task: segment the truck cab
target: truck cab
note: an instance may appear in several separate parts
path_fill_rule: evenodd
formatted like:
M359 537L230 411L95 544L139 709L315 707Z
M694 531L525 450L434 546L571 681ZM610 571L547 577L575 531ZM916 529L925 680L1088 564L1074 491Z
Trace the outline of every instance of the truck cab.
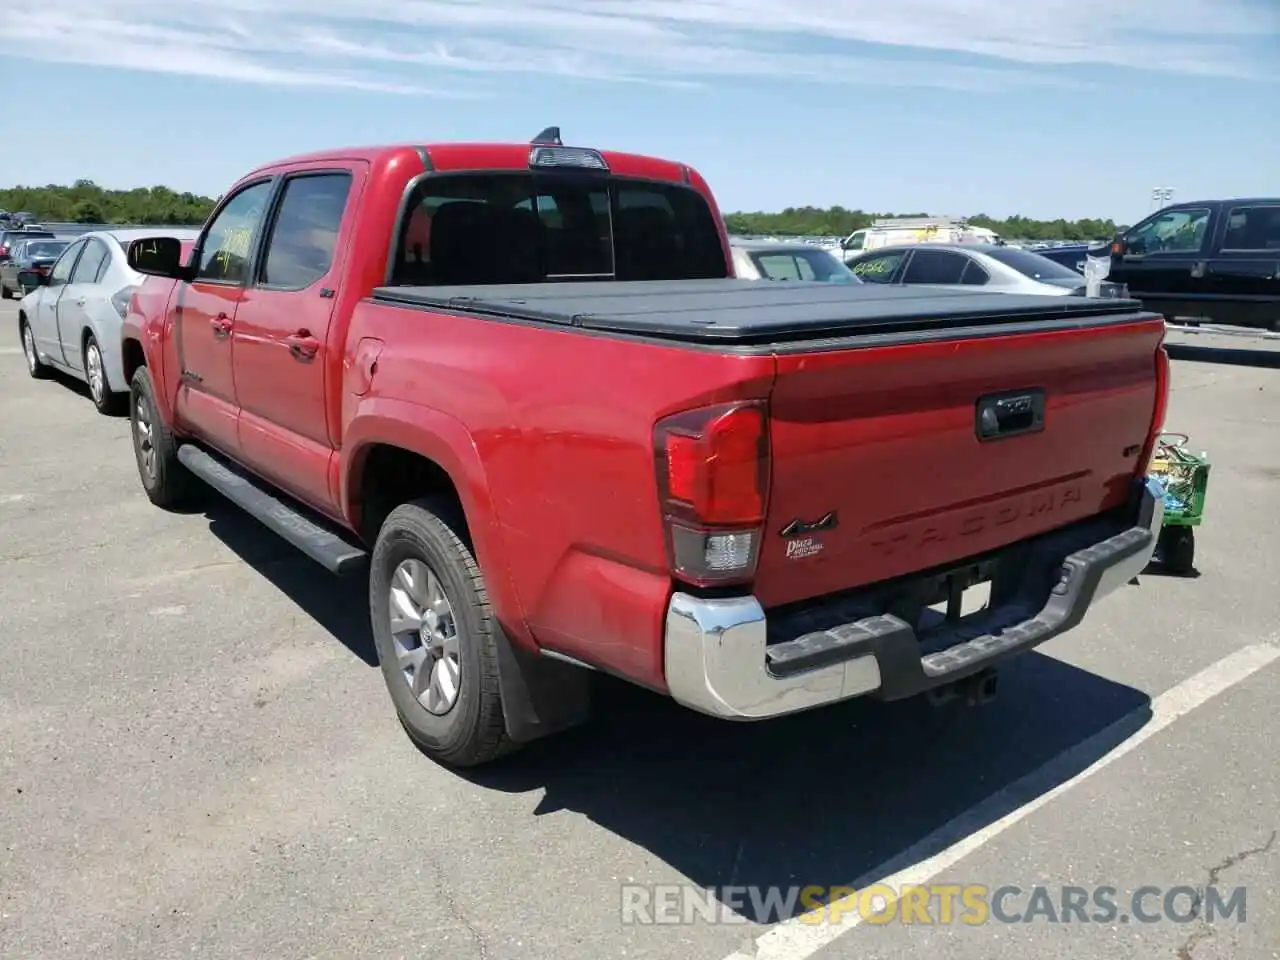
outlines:
M1168 318L1186 317L1233 325L1280 330L1280 197L1187 202L1165 207L1116 237L1111 247L1110 281L1127 284L1132 296Z

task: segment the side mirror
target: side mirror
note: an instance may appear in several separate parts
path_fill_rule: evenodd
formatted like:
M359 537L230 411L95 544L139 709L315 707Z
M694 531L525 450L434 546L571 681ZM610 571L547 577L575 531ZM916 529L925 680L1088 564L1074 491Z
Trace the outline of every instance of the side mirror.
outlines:
M142 274L181 280L187 279L181 241L172 237L151 237L131 241L127 254L127 262L130 268Z

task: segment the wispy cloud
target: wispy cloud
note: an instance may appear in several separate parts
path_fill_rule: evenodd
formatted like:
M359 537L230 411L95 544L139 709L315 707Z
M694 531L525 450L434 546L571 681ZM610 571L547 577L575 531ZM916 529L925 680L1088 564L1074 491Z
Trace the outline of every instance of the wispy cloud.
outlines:
M901 0L888 4L849 0L788 5L775 0L367 0L360 5L335 0L64 0L49 12L30 17L9 7L0 14L0 40L7 51L31 58L276 85L342 88L443 96L483 95L502 74L549 74L598 80L687 85L718 78L769 77L848 85L885 84L990 89L1016 84L1073 83L1065 67L1107 66L1210 75L1275 77L1280 9L1273 0Z

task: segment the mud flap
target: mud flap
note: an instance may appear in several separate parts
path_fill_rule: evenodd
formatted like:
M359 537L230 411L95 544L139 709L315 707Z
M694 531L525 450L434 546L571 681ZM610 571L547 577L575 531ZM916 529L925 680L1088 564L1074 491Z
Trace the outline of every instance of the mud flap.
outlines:
M511 643L502 629L496 632L499 681L507 733L511 740L520 743L530 742L581 724L589 717L590 709L591 671L564 662L536 655Z

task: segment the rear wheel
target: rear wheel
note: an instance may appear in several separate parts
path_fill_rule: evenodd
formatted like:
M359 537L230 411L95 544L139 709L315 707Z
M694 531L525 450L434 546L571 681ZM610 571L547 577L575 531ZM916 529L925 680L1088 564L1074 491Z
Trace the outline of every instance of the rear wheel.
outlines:
M13 298L13 294L3 282L0 282L0 299L8 300Z
M85 342L83 361L91 398L98 412L104 415L114 415L120 411L122 397L112 391L112 386L107 376L100 348L94 336L90 333Z
M34 341L34 337L29 324L25 317L21 317L19 323L22 346L30 377L37 379L42 379L47 377L49 369L39 358Z
M143 366L138 369L133 376L129 401L131 434L139 475L146 494L153 504L166 508L178 506L192 496L195 480L177 458L177 442L158 412L152 379L147 368Z
M421 751L442 764L459 767L480 766L509 752L515 747L507 737L497 669L497 626L482 575L470 548L459 534L462 524L445 503L429 498L401 505L391 512L382 526L371 557L369 602L372 628L384 680L404 729Z

